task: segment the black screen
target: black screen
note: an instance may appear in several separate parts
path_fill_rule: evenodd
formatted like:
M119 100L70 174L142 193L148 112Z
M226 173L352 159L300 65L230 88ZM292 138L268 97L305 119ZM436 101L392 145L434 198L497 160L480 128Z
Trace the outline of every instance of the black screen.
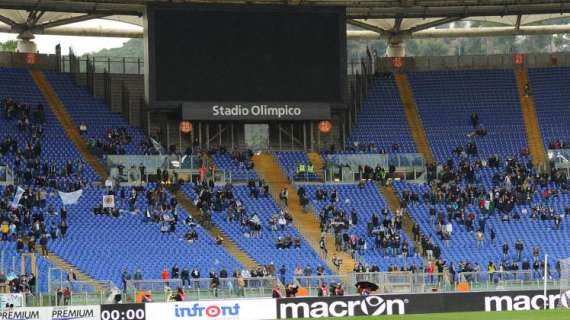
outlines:
M280 6L273 7L193 6L182 8L157 8L151 10L148 18L153 30L149 35L148 41L154 45L154 80L156 101L266 101L283 102L292 101L315 102L341 102L343 94L345 65L345 33L344 8L295 8Z

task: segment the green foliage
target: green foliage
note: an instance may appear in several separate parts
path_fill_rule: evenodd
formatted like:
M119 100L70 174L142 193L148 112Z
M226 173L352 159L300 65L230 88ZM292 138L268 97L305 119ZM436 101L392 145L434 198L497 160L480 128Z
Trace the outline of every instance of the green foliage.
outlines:
M142 39L131 39L124 43L122 47L107 49L103 49L99 51L89 54L89 56L102 57L127 57L142 58L144 54L144 45Z
M5 42L0 42L0 51L7 52L15 52L17 48L17 41L15 40L9 40Z

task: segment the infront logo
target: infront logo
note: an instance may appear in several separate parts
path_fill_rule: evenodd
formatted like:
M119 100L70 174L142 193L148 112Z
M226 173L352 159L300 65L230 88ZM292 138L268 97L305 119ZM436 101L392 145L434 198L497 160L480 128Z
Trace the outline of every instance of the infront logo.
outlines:
M367 316L378 316L382 315L405 314L405 301L401 299L384 299L378 296L369 296L365 298L355 297L353 299L331 300L326 300L311 302L288 302L280 304L280 319L293 318L312 318L335 317L344 317L364 315Z
M485 297L485 312L494 311L523 311L544 309L546 303L546 308L553 309L557 307L557 302L561 299L559 294L549 295L538 294L533 296L523 295L518 295L513 297L509 296L495 296ZM567 299L565 303L568 303Z
M234 316L239 316L240 306L237 302L233 305L209 305L205 306L198 303L194 303L191 307L181 307L176 304L174 312L176 318L193 317L203 317L212 318Z

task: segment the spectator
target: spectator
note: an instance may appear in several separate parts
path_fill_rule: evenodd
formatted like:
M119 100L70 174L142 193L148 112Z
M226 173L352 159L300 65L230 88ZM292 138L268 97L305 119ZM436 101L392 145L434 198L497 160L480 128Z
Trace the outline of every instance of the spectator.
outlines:
M125 268L121 276L123 291L126 292L127 290L127 283L130 279L131 281L131 276L127 268Z
M65 306L69 305L71 298L71 291L69 287L66 287L63 291L63 296L64 304Z

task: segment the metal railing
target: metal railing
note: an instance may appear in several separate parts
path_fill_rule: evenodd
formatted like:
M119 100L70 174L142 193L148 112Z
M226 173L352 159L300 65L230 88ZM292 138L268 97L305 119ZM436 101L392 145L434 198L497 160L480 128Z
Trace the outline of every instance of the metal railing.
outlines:
M218 278L219 282L217 286L212 286L212 279L208 278L192 279L184 280L180 279L158 280L131 280L127 281L126 293L130 297L134 297L135 301L140 294L150 294L153 301L171 301L173 296L176 292L177 288L181 288L185 291L186 300L194 300L220 298L255 297L271 297L274 286L280 284L274 277L259 277L257 278L243 278L243 286L240 285L238 278Z
M543 271L529 271L503 272L465 272L453 274L448 272L440 273L385 272L371 273L354 273L332 276L298 276L294 278L294 283L307 289L309 296L316 296L319 288L323 285L331 286L341 284L345 289L346 294L357 294L355 284L360 281L367 281L377 284L379 288L376 292L385 294L400 293L458 292L465 291L521 290L536 290L543 289L544 283ZM547 280L547 288L559 289L559 282L555 274L549 274Z
M117 74L144 74L144 60L139 57L83 57L71 58L68 56L61 56L61 66L62 72L73 72L71 64L76 63L78 64L79 72L83 73L87 71L88 65L92 65L92 69L93 73L105 73L105 72ZM70 64L71 59L76 59L76 61Z
M345 295L358 295L355 284L360 281L367 281L377 284L379 288L375 293L384 294L400 293L398 294L418 293L523 290L543 290L545 282L543 271L537 270L509 272L465 272L457 273L397 272L351 273L336 275L310 276L294 276L293 283L305 289L308 296L317 296L319 289L323 284L329 287L329 294L333 293L335 288L339 283L345 290ZM271 297L273 288L277 285L283 286L278 280L272 277L263 278L244 278L243 286L239 285L238 278L220 278L218 287L213 287L211 278L191 279L184 281L180 279L158 280L129 280L124 291L114 288L107 288L97 291L76 291L72 290L70 299L65 300L62 295L55 292L32 294L25 294L26 306L84 305L93 304L109 304L116 303L116 298L120 297L122 302L140 302L143 295L148 295L153 302L160 302L171 301L178 288L183 288L187 300L237 298L246 297L250 298L265 297ZM559 274L549 269L546 281L547 289L560 290Z

